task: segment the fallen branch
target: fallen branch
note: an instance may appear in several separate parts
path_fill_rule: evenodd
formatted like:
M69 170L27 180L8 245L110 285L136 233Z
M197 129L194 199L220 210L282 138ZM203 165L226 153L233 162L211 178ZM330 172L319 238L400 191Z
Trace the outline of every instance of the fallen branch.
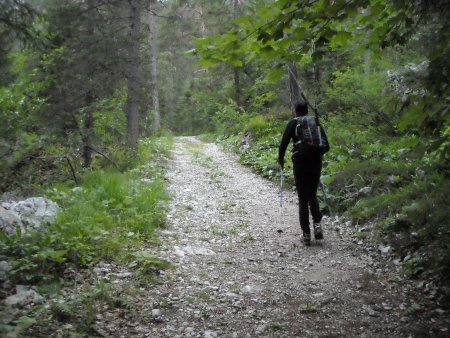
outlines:
M89 148L93 151L105 158L108 161L115 166L115 167L119 172L123 172L119 167L115 161L114 161L109 157L95 148L91 145L88 145Z
M71 162L69 157L67 156L65 156L65 158L67 161L71 170L72 174L73 177L76 185L78 186L79 183L77 178L76 175L74 168Z

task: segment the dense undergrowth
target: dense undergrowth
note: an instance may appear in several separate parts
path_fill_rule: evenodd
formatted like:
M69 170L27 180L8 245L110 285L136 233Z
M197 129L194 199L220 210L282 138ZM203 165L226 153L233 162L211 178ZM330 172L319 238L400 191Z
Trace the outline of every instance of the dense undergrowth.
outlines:
M358 225L360 237L372 236L378 242L389 244L404 262L405 272L414 277L430 277L448 285L447 277L450 272L450 226L448 220L449 191L448 168L436 155L423 150L425 141L420 139L416 133L388 133L350 121L348 115L328 115L320 120L326 128L332 150L324 156L324 167L321 180L326 191L326 197L320 189L318 193L324 213L339 212L351 220L354 225ZM265 115L236 111L228 119L232 105L226 109L218 112L216 121L218 126L215 136L221 143L241 154L241 161L266 178L279 181L280 170L276 162L279 142L287 121L291 118L290 112ZM288 187L295 189L290 161L286 161L285 176ZM377 225L373 228L364 226L369 223ZM250 145L243 148L243 140Z
M168 268L170 264L140 250L148 243L157 243L155 229L164 224L168 195L163 175L165 162L171 145L171 137L161 137L142 140L139 146L139 162L135 162L131 169L122 173L112 168L97 169L84 173L80 178L80 184L76 186L73 182L53 184L50 188L43 189L42 194L58 203L61 209L54 223L44 226L41 230L15 234L9 237L2 234L0 245L0 259L10 262L10 269L0 276L0 280L5 286L1 293L2 298L12 293L15 285L22 284L32 286L42 295L57 294L62 287L73 282L74 273L94 266L100 262L112 262L125 265L133 272L137 279L149 282L158 270ZM53 304L50 309L38 306L33 308L31 312L0 327L2 333L19 331L37 323L35 316L54 317L66 320L70 317L77 318L75 331L88 327L96 312L91 303L98 299L121 306L127 300L112 297L112 292L108 292L109 285L96 285L86 290L86 297L72 304L60 303ZM44 330L35 333L45 334Z

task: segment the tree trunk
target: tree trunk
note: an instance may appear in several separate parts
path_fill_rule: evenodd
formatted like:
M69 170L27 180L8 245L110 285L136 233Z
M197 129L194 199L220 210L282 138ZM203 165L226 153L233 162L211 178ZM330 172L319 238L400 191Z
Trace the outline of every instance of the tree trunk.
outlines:
M82 136L83 148L82 153L83 163L83 167L90 168L92 163L92 136L94 124L94 119L92 109L90 106L94 103L94 97L89 89L85 94L84 100L85 110L83 123L82 130ZM90 87L92 85L92 77L93 69L92 71L93 64L92 60L86 60L87 75L88 73L90 77L86 80ZM86 24L87 28L88 36L93 36L95 32L94 31L94 19L89 17ZM88 16L91 15L93 16L93 10L96 4L96 0L87 0L87 8Z
M289 87L289 91L291 107L293 108L296 101L297 102L300 98L300 92L298 83L297 79L298 75L297 70L295 63L288 63L288 69Z
M130 12L130 40L129 53L128 92L125 110L127 121L127 143L133 157L137 157L137 146L139 131L139 84L140 80L139 73L139 68L140 62L139 58L140 36L141 22L140 17L141 13L141 9L139 0L129 0Z
M240 70L238 67L234 67L234 76L235 96L237 106L241 107L241 97L240 76ZM233 18L236 19L239 15L239 2L238 0L234 0L233 5Z
M150 56L150 81L152 93L153 119L153 132L157 132L160 128L160 119L159 96L158 90L157 69L157 27L156 18L150 11L148 16L149 32ZM147 130L150 131L150 118L148 118ZM152 6L154 3L152 1Z
M237 106L241 107L241 95L240 76L240 72L239 68L235 67L234 70L234 79L235 93L235 97Z
M88 91L85 98L85 103L87 108L84 116L82 136L83 146L82 156L83 160L83 168L90 168L92 163L92 136L94 124L94 119L92 111L90 106L94 101L92 97Z

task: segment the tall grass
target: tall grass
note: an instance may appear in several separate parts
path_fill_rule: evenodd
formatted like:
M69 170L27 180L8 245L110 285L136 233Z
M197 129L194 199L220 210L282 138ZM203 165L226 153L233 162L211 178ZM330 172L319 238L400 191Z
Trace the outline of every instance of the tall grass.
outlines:
M52 279L60 279L66 263L70 263L80 267L87 266L102 260L126 261L134 251L139 250L144 243L155 239L155 229L164 224L167 203L169 196L166 190L166 182L163 178L163 169L162 165L170 147L170 137L142 141L140 146L141 164L128 172L122 173L110 169L96 170L84 175L80 186L74 187L67 184L59 184L47 189L47 197L57 202L61 209L54 223L44 226L42 230L2 238L0 246L0 256L5 257L13 263L8 277L18 282L42 283Z

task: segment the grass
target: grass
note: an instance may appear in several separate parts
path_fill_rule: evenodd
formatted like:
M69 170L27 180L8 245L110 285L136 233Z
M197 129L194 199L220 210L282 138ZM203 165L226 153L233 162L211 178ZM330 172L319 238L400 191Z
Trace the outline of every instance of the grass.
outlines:
M283 330L284 327L282 323L278 322L273 322L271 325L272 330L277 331Z
M196 142L187 141L184 145L188 152L189 152L196 158L200 158L200 156L204 151L205 147L204 144Z
M299 311L302 313L313 313L317 312L317 311L316 307L312 304L308 303L304 304L301 304L299 307Z
M57 184L46 190L46 196L59 204L61 209L54 223L46 225L39 231L32 231L7 237L3 234L0 243L0 258L11 262L12 269L0 277L0 282L8 281L12 285L20 284L33 285L42 293L58 293L59 288L72 283L65 278L67 269L74 271L91 267L101 261L113 261L119 264L126 264L133 271L135 277L146 285L154 281L160 270L171 269L170 264L142 250L142 247L158 242L154 231L159 227L164 226L167 204L169 196L166 190L167 182L163 179L164 163L171 145L171 138L164 138L142 140L139 148L140 160L132 170L122 173L109 169L97 169L84 175L80 185L75 187L65 183ZM86 331L97 310L93 302L103 302L112 307L129 307L128 298L114 294L111 284L97 283L94 288L90 287L77 304L52 305L48 309L36 307L29 310L27 314L32 319L41 311L70 321L74 313L84 313L83 318L84 323L73 323L81 333ZM11 322L0 325L0 334L18 330L33 332L33 327L40 324L29 322Z

